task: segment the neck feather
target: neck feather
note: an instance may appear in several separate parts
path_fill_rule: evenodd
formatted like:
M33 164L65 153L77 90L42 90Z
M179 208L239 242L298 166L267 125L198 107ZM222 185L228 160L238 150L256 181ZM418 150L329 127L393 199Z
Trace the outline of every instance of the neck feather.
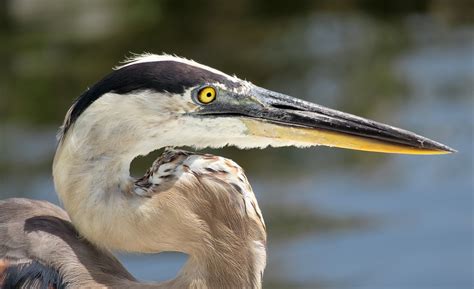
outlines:
M56 154L53 169L55 187L73 223L80 233L99 248L137 252L146 252L179 251L191 255L177 279L156 286L160 288L193 288L197 289L226 288L261 288L261 282L266 256L265 247L266 237L261 214L252 191L245 177L239 177L246 182L238 190L232 186L223 191L211 183L199 188L208 194L190 194L197 189L184 183L181 187L179 181L172 183L163 191L146 195L129 174L129 166L135 156L146 152L132 154L128 152L127 142L123 140L114 147L101 150L100 137L89 136L78 143L78 135L71 131L60 144ZM244 199L244 207L226 205L241 201L242 194L250 190L252 204ZM224 196L224 205L218 206ZM181 224L179 228L173 228L174 224ZM213 180L222 185L223 180ZM158 167L150 169L156 173ZM228 216L239 216L230 220ZM109 143L116 141L112 138ZM231 170L239 167L235 165Z

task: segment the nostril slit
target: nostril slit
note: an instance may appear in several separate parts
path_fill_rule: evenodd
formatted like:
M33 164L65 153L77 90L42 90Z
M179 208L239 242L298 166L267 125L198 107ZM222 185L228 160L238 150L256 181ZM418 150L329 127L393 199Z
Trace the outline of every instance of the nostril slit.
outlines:
M294 110L299 111L303 111L305 110L294 106L293 106L285 104L271 104L272 107L279 109Z

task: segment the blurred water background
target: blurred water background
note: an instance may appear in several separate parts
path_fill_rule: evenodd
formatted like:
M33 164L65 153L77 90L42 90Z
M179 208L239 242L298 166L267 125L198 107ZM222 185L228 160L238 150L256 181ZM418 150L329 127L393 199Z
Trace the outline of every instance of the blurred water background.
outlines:
M72 100L132 52L174 53L238 75L264 87L418 132L460 150L457 154L442 156L409 156L387 155L324 148L298 149L276 149L241 151L231 148L211 152L232 158L244 167L254 188L268 226L268 264L263 288L473 288L473 250L474 14L474 2L434 0L395 1L360 0L334 1L235 0L231 1L134 1L130 0L64 1L2 0L0 4L0 198L25 197L58 202L52 183L51 165L55 147L55 134ZM187 257L173 252L150 256L120 255L129 270L141 280L157 281L173 278ZM139 175L158 156L159 152L134 162L133 173Z

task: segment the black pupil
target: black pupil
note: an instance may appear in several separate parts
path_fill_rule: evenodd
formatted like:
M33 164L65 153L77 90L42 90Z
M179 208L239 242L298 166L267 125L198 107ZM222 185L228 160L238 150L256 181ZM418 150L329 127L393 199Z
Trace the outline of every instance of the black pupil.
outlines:
M211 97L212 95L211 91L210 93L209 91L206 95L207 97Z

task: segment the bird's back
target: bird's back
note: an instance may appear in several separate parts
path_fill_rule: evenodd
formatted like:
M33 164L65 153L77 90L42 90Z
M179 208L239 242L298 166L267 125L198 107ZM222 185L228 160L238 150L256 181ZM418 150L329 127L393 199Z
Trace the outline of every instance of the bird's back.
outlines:
M122 280L134 282L135 280L119 262L116 258L109 253L97 248L84 239L80 237L72 225L66 212L60 208L48 202L17 198L0 201L0 288L58 288L92 286L106 286L114 283L119 284Z

